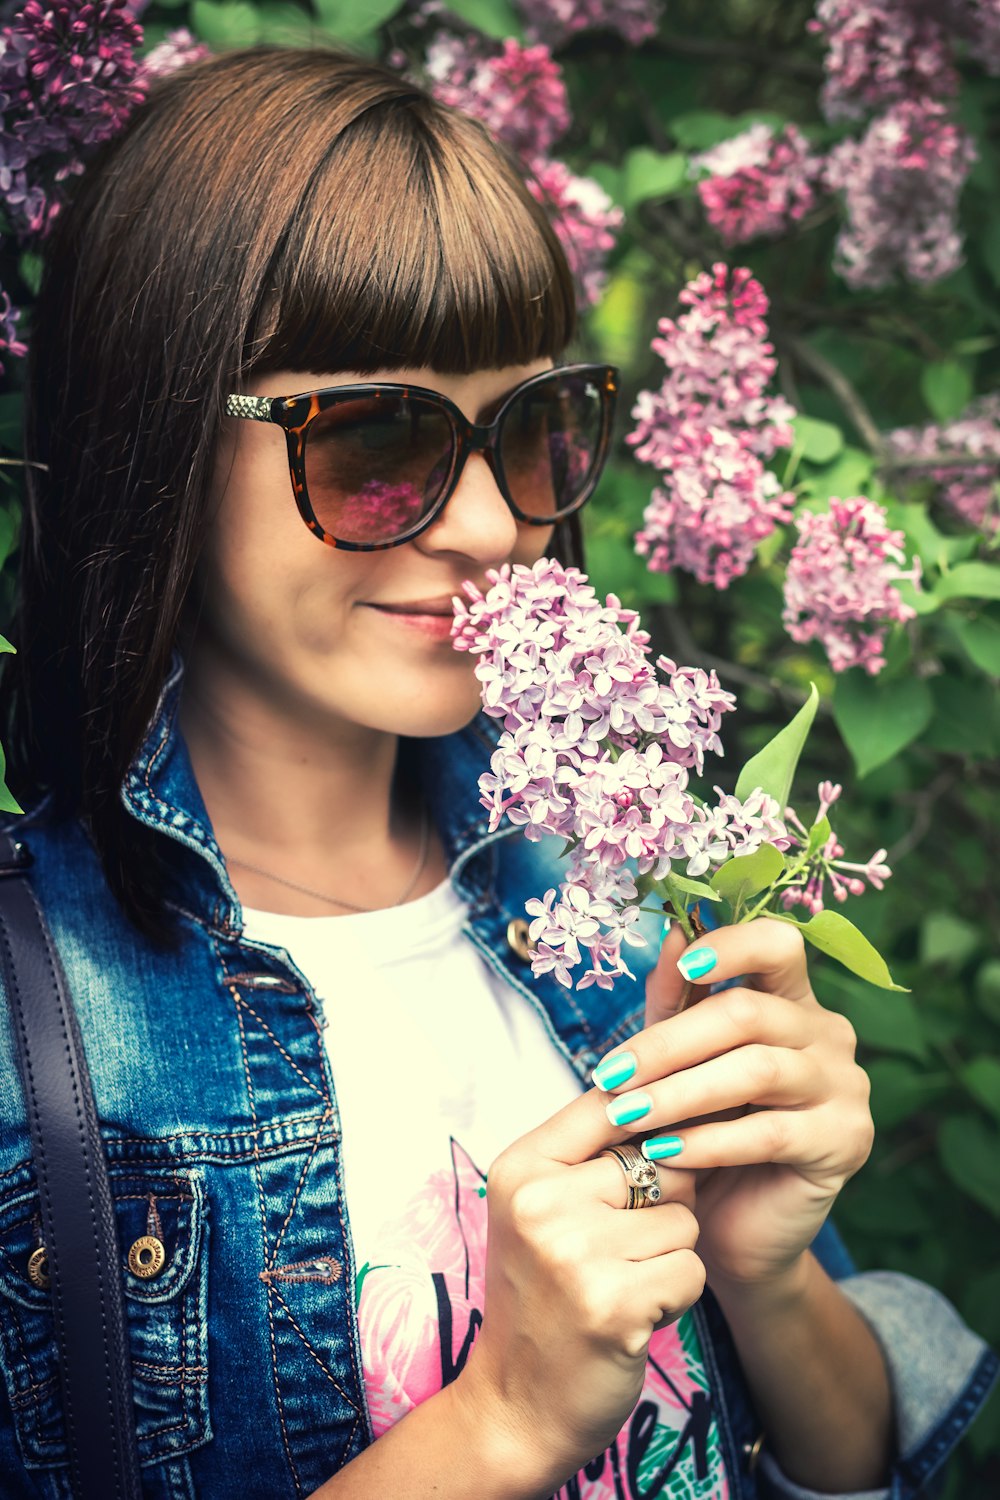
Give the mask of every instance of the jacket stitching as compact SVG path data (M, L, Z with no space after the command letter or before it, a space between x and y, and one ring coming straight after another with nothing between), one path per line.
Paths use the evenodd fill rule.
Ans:
M235 999L237 1004L251 1014L279 1053L307 1085L312 1090L329 1106L329 1100L324 1092L313 1083L281 1044L267 1025L254 1009L249 1005L229 982L229 988Z
M303 1165L289 1208L271 1252L269 1270L274 1270L277 1254L286 1229L293 1215L299 1197L310 1167L318 1149L324 1126L332 1116L332 1108L327 1109L320 1121L309 1153Z
M278 1289L269 1283L269 1290L273 1291L274 1295L281 1304L289 1321L307 1350L329 1380L335 1387L345 1401L356 1414L354 1426L356 1426L358 1409L312 1344L295 1319L287 1303ZM352 1436L354 1428L352 1425Z

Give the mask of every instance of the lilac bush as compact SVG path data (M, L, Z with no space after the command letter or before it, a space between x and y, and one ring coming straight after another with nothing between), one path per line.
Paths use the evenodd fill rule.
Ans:
M786 125L780 132L761 122L692 159L691 171L706 175L698 182L698 192L708 220L727 245L741 244L758 237L773 237L784 233L814 207L824 168L823 159L794 125Z

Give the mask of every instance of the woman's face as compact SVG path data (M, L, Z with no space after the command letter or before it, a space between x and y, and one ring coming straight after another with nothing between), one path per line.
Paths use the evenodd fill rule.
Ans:
M480 704L473 657L454 651L446 626L452 615L450 600L467 577L483 585L487 569L507 562L532 563L547 552L553 528L525 526L510 513L482 454L470 454L458 485L440 517L413 541L388 550L364 553L330 548L309 531L296 509L289 475L285 435L277 425L226 417L215 473L215 514L201 565L201 605L193 648L212 672L238 678L244 690L322 730L349 724L416 737L449 733L471 720ZM423 385L447 395L471 419L477 419L517 384L551 365L542 359L529 365L449 377L417 367L375 374L272 372L249 384L248 394L278 396L365 380Z

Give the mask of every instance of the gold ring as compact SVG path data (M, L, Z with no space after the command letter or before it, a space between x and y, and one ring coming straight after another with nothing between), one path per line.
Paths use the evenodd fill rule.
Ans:
M645 1158L637 1146L627 1143L602 1149L598 1155L612 1157L618 1162L625 1176L628 1192L627 1209L644 1208L656 1204L661 1197L656 1165Z

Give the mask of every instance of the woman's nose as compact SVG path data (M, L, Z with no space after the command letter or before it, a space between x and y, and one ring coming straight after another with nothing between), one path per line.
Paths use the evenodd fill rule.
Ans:
M514 549L518 535L518 522L501 493L488 460L480 452L472 452L468 456L457 485L441 514L414 542L427 551L461 553L484 565L506 561Z

